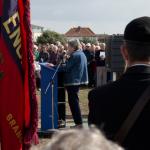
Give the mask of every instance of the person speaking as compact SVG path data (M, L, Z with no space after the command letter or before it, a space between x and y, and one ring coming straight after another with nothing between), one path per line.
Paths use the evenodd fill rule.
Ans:
M75 127L82 127L82 120L80 108L79 103L79 98L78 94L79 92L79 88L81 84L88 84L88 79L87 64L87 60L85 54L82 52L81 47L80 41L76 39L74 40L70 40L68 43L68 52L70 56L66 62L65 66L63 66L63 70L65 71L64 76L64 84L67 90L68 96L68 100L71 112L75 123Z

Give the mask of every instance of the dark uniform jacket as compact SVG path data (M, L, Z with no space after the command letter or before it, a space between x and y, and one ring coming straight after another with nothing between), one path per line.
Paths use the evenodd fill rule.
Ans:
M120 79L114 82L104 86L96 88L89 92L88 98L89 100L89 114L88 118L89 124L94 124L98 126L98 127L102 129L108 138L112 139L135 104L148 85L150 85L150 66L142 65L136 65L127 69L126 73L124 73ZM150 102L148 102L148 104L144 109L140 116L131 130L123 144L123 146L130 150L150 150Z

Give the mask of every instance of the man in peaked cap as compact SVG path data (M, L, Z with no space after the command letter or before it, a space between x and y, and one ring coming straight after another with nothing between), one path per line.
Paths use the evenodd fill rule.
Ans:
M89 102L89 114L88 118L89 124L94 124L103 130L108 138L113 139L116 134L134 106L137 102L140 97L144 92L146 88L150 85L150 17L142 17L135 19L128 24L125 29L124 34L124 41L121 47L121 52L125 62L126 68L124 73L121 78L114 82L108 84L101 87L96 88L90 91L88 96ZM138 118L130 130L123 142L122 145L129 150L141 150L150 149L149 139L150 123L150 103L149 101L140 114Z

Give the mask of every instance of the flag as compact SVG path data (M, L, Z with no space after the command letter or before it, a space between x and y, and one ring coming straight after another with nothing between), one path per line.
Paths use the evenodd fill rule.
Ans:
M35 83L33 62L32 47L33 47L32 40L32 35L30 21L30 0L0 0L0 134L1 150L25 150L29 149L29 147L33 139L35 139L36 135L38 121L37 108L37 104L35 88Z

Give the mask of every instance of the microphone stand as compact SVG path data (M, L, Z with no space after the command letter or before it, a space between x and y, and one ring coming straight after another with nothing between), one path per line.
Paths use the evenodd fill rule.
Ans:
M45 94L47 94L47 92L51 85L51 87L52 95L51 93L52 105L51 107L52 111L52 116L51 114L52 120L52 129L54 129L54 79L63 61L64 60L60 60L60 61L52 77L50 82L48 84L45 91Z

